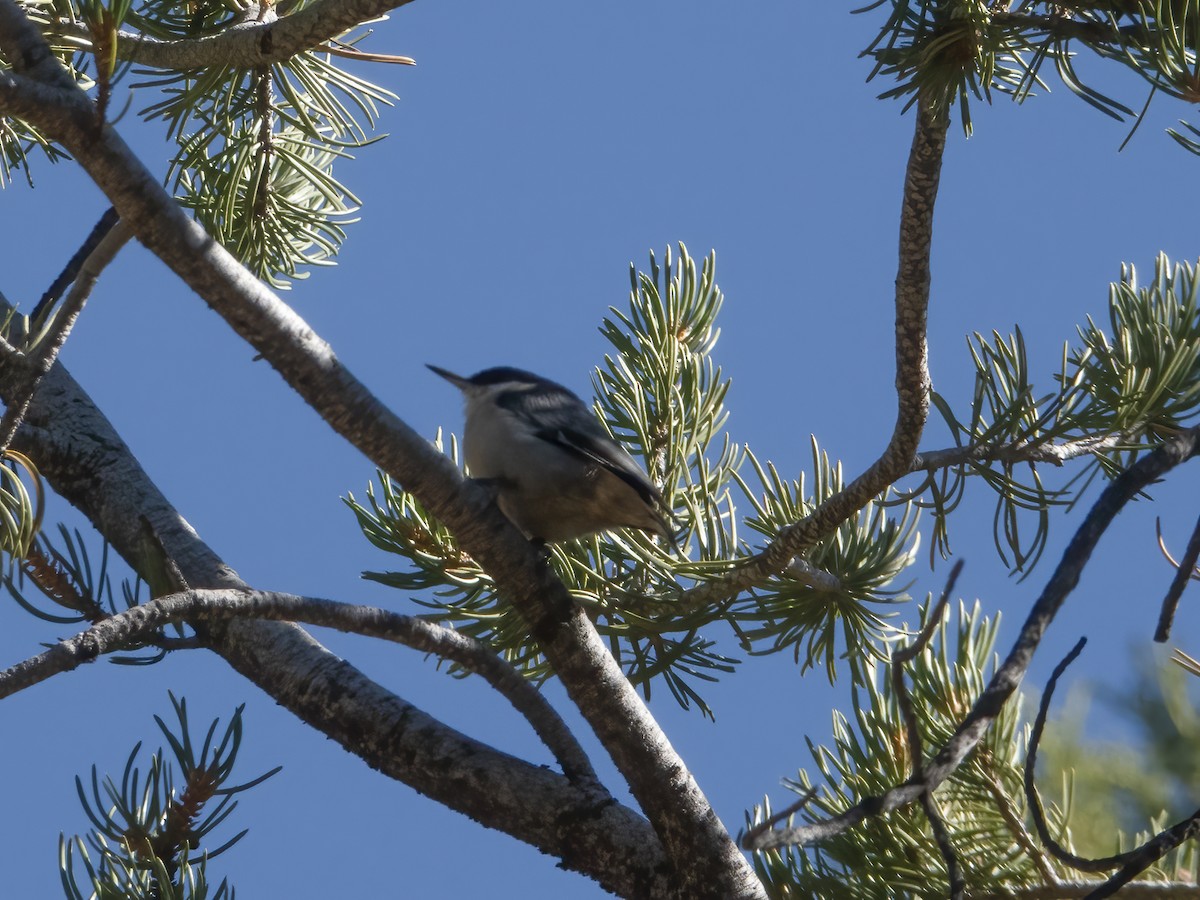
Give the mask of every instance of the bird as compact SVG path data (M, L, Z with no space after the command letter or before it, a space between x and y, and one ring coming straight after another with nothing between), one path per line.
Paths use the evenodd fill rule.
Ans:
M493 488L500 510L528 539L539 544L562 542L618 528L633 528L655 535L674 546L673 532L664 514L663 495L627 451L611 437L590 409L567 387L524 370L505 366L485 369L467 378L429 363L428 368L461 390L465 403L464 458L470 475Z

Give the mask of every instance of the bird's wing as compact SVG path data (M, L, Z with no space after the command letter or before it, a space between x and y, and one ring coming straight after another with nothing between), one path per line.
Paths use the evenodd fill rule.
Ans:
M568 452L594 462L626 482L649 502L662 504L662 495L650 481L645 472L625 450L611 438L592 414L574 395L564 389L546 389L528 393L524 399L537 409L536 417L526 414L518 404L506 406L512 414L523 417L538 437ZM585 417L578 416L581 406L585 413Z
M540 431L538 436L598 464L626 482L650 503L661 503L661 493L650 481L646 474L627 452L617 444L601 429L597 427L598 434L565 428Z

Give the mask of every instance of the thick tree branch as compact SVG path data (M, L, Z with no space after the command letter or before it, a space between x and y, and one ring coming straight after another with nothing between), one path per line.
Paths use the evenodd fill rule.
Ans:
M166 40L126 30L117 33L117 54L119 59L163 70L182 71L213 67L255 68L283 61L303 51L320 48L359 25L382 18L390 11L406 5L412 0L318 0L288 15L279 16L274 7L263 4L261 17L259 5L250 5L246 20L232 25L217 34L188 39ZM85 25L63 21L45 27L58 35L65 35L82 47L91 48L92 38ZM342 55L392 62L411 63L408 58L340 51ZM327 52L339 52L336 48L326 47Z
M440 803L560 858L565 868L585 874L620 896L671 897L669 868L653 830L637 813L613 801L597 802L596 791L540 766L532 766L463 735L377 684L329 652L296 625L238 620L206 626L208 643L284 707L382 772ZM44 379L14 444L39 461L40 470L58 493L79 507L122 555L141 571L154 568L153 556L166 552L189 584L244 590L248 587L208 548L158 491L116 433L59 363ZM0 397L11 391L11 369L0 365Z
M570 696L598 736L657 832L673 865L679 893L696 898L764 897L763 889L691 775L568 592L482 489L465 482L455 466L385 407L338 361L331 349L296 314L253 277L178 207L109 125L97 134L90 102L77 87L39 94L40 104L23 95L16 76L0 77L0 111L18 114L68 149L105 193L140 241L165 262L271 364L327 423L417 498L455 533L462 547L490 573L502 595L520 612ZM293 687L264 670L260 643L244 641L244 631L232 626L214 637L214 647L240 671L269 692ZM42 39L12 0L0 0L0 51L38 55Z
M572 780L596 782L595 773L583 749L545 697L487 645L453 630L425 620L376 608L273 592L230 590L199 590L165 596L113 616L37 656L0 673L0 699L105 654L146 644L165 625L178 622L198 623L237 619L260 619L304 623L394 642L438 656L482 677L523 715Z
M878 815L920 799L922 791L935 789L961 765L1019 686L1044 633L1075 586L1099 540L1126 503L1178 465L1200 454L1200 425L1172 437L1112 481L1096 501L1066 549L1061 560L1029 614L1009 654L954 735L925 768L925 777L920 783L906 782L879 796L867 797L841 814L822 821L761 835L752 849L763 850L781 846L813 844L842 833L869 816Z

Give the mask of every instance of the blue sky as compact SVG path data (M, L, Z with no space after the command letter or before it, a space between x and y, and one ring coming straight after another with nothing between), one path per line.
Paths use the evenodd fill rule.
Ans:
M628 264L683 240L697 258L716 248L718 281L727 295L716 358L732 381L730 432L793 476L809 465L809 434L855 474L881 450L894 422L891 301L901 180L912 125L857 56L881 22L880 12L854 17L838 4L680 2L580 4L421 0L381 24L366 49L415 56L417 68L372 68L366 73L401 96L382 118L390 139L363 150L338 173L366 203L335 268L319 270L285 296L353 370L419 432L461 427L458 395L423 367L429 361L465 373L496 364L519 364L588 394L590 371L607 349L597 329L609 306L626 304ZM55 896L57 834L85 829L72 780L93 765L117 773L136 740L159 745L152 716L169 714L168 689L187 695L197 727L246 703L245 777L282 763L283 773L245 796L226 837L245 826L251 834L213 867L249 897L401 896L600 897L599 889L508 837L484 830L387 779L293 719L214 656L190 652L147 671L98 663L3 701L0 800L11 821L0 855L8 896ZM329 432L264 363L146 250L130 246L105 274L62 357L177 507L246 581L261 587L410 610L407 598L358 577L391 563L362 539L339 497L363 492L373 467ZM1126 131L1052 83L1050 95L974 108L975 136L952 127L937 215L930 331L935 389L961 402L971 384L964 335L1023 327L1035 372L1048 379L1077 323L1104 315L1107 286L1127 260L1149 275L1156 252L1195 260L1195 166L1161 129L1196 112L1160 99L1127 149L1117 153ZM781 659L754 659L708 694L716 725L658 695L650 705L731 830L740 827L743 811L808 763L803 737L826 738L832 705L847 706L846 691ZM1127 682L1131 653L1146 649L1169 573L1153 546L1154 515L1181 548L1192 525L1199 482L1194 466L1154 500L1126 513L1052 630L1031 676L1036 685L1081 633L1092 641L1075 675L1115 687ZM18 185L0 196L0 290L28 310L106 207L101 194L69 163L36 169L37 190ZM448 680L414 652L323 632L318 638L394 690L471 735L542 762L544 754L515 715L477 683ZM968 561L958 591L1004 613L1003 650L1079 516L1058 522L1043 567L1024 583L1007 577L991 546L991 499L981 488L952 524L955 548ZM68 632L0 604L0 665L12 664ZM118 127L156 171L166 170L160 130L127 117ZM1121 72L1103 78L1139 109L1145 89ZM930 572L923 553L913 595L940 588L947 567ZM1185 650L1199 618L1186 601L1175 630ZM924 447L944 447L946 436L931 425Z

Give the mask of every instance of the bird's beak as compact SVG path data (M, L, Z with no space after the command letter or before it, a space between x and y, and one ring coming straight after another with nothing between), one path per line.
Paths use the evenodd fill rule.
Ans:
M465 378L447 370L431 364L426 364L429 369L454 385L460 390L464 391L470 386L470 382Z

